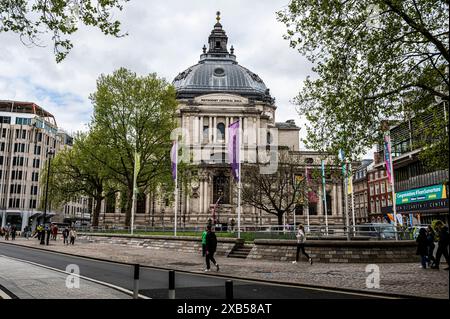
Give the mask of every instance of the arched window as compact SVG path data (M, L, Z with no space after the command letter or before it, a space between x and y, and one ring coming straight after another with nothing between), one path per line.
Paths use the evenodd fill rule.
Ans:
M225 138L225 127L224 123L218 123L217 126L217 140L223 142Z

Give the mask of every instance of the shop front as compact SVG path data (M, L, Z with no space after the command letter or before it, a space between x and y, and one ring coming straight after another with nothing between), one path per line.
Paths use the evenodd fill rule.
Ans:
M412 189L396 193L396 211L398 215L401 215L400 220L409 225L426 224L430 224L434 220L441 220L447 224L449 221L449 205L446 185L442 184L435 185L421 188ZM382 209L382 213L386 216L391 217L393 212L392 206L387 206Z

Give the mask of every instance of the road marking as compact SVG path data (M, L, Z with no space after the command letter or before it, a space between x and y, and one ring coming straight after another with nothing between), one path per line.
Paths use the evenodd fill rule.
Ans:
M48 266L25 260L13 257L2 255L0 255L0 257L2 257L26 263L43 268L73 276L76 276L82 279L96 283L125 293L129 295L133 296L133 292L130 290L108 283L101 281L88 277L71 273L55 268ZM138 297L142 299L152 299L152 298L139 294Z
M7 294L6 294L0 287L0 299L13 299Z

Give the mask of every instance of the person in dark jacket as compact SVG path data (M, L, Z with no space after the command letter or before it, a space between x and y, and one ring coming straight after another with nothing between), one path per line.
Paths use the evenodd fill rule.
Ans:
M214 232L212 232L211 227L212 229L211 225L207 225L206 246L206 267L205 271L210 271L210 262L211 260L216 267L216 270L219 271L219 265L214 258L214 253L216 252L217 244L217 238Z
M433 264L435 264L436 260L434 257L434 253L435 243L434 245L435 239L435 235L434 231L431 226L428 226L426 233L427 237L428 247L427 246L428 252L428 266L430 266Z
M69 230L66 226L62 232L63 240L63 244L64 244L68 245L69 243L69 238L68 240L69 234Z
M416 240L417 244L417 250L416 254L421 256L421 264L423 269L426 269L426 265L428 260L427 255L428 257L428 244L426 231L424 228L420 228L419 234Z
M439 269L440 260L443 254L448 266L449 266L449 256L448 250L449 242L449 234L448 227L441 222L437 223L436 227L439 235L438 246L436 254L436 261L434 265L430 268L437 269ZM443 270L450 270L448 269L450 268L448 267Z

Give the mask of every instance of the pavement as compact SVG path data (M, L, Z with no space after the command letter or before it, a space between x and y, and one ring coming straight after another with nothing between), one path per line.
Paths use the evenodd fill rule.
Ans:
M92 281L70 275L61 271L54 270L37 265L12 258L0 255L0 290L6 290L15 296L20 299L129 299L132 297L125 293ZM3 295L5 300L7 296Z
M421 269L419 261L415 263L381 263L366 269L367 264L317 263L310 264L302 257L298 264L293 264L289 261L284 262L229 258L219 255L215 257L220 266L220 275L231 276L236 278L264 280L290 284L301 284L321 287L344 288L364 292L376 292L430 298L449 299L449 272L444 270ZM66 246L62 244L62 240L51 241L49 246L41 246L36 239L27 240L19 237L13 244L46 249L53 251L128 263L138 263L144 265L191 272L196 273L203 273L204 259L201 254L170 250L147 248L133 244L123 245L107 243L91 243L80 238L73 246ZM369 276L374 274L374 270L379 269L379 286L368 288L366 282ZM445 263L440 266L445 268Z

